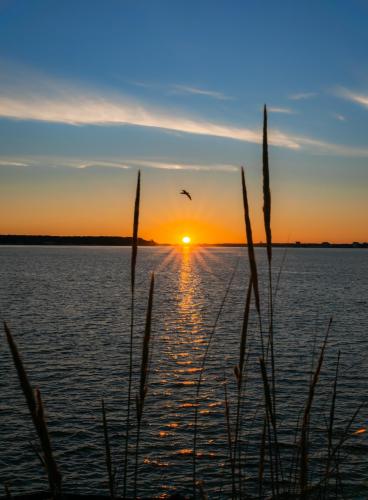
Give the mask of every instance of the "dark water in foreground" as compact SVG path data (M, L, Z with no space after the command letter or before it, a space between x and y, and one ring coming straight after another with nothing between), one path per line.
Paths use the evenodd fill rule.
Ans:
M0 316L9 323L24 359L32 384L40 387L47 411L49 428L66 489L78 492L107 492L100 401L104 397L108 413L115 463L121 465L126 401L130 307L130 248L52 247L1 247L0 252ZM156 270L151 370L142 431L140 494L150 495L175 490L190 492L192 471L193 407L198 371L209 335L233 269L237 268L210 350L203 383L199 412L198 473L210 498L226 497L229 490L229 473L224 412L224 376L232 399L234 392L233 368L238 362L239 336L249 272L245 248L175 249L165 248L139 248L137 278L135 361L139 363L150 271ZM326 360L322 373L311 424L316 437L311 474L315 478L323 461L322 444L326 442L326 422L328 416L336 352L341 349L341 377L338 388L336 428L339 433L360 402L366 397L368 382L368 252L356 249L288 249L280 277L275 304L275 340L280 438L284 454L290 456L297 419L305 399L314 348L320 346L330 315L334 320ZM8 481L13 492L42 489L45 485L43 473L30 443L36 440L7 346L3 339L0 343L0 482ZM258 358L260 354L259 329L253 310L249 335L248 379L244 405L243 438L248 462L247 475L250 490L257 475L262 396ZM353 435L341 456L341 476L349 498L368 498L368 433ZM266 257L263 249L256 249L262 290L267 291ZM274 287L285 252L277 248L274 252ZM363 409L351 431L367 426L367 410ZM266 294L261 303L267 313Z

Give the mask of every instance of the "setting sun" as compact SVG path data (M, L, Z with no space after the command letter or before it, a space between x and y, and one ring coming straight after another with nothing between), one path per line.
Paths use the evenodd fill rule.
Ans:
M182 243L185 244L189 244L191 242L191 238L188 236L184 236L182 239Z

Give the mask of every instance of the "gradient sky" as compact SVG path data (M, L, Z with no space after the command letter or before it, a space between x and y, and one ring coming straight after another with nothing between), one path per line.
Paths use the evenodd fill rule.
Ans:
M0 234L130 235L137 169L142 170L142 202L140 236L162 242L178 242L184 234L190 234L195 242L244 242L244 234L239 166L245 165L255 240L263 242L261 178L261 110L264 102L269 108L273 240L278 241L327 241L336 242L368 241L368 2L364 0L289 1L203 0L120 0L100 1L0 0ZM193 202L178 194L183 187L192 193Z

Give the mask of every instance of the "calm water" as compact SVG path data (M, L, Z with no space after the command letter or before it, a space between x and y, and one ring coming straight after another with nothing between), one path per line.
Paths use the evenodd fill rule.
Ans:
M106 402L115 463L121 465L126 402L130 309L129 282L130 248L42 247L0 247L0 316L9 323L24 359L32 384L40 387L47 411L49 428L66 489L85 492L107 492L101 415L101 396ZM176 490L190 493L195 385L208 339L232 272L237 269L210 348L201 394L198 451L199 476L211 498L226 497L229 485L224 407L224 379L232 399L234 392L233 368L238 362L239 336L249 272L245 248L176 249L160 247L139 249L137 277L135 363L139 363L150 271L156 271L151 369L142 432L140 493L149 495ZM338 387L336 430L339 434L358 405L366 396L368 381L368 251L355 249L276 249L274 253L275 315L275 340L280 438L285 455L291 454L293 433L306 393L313 354L318 349L331 315L334 321L311 424L316 431L316 447L311 450L315 461L310 473L316 476L323 457L320 444L325 442L332 381L337 351L341 349L341 376ZM37 443L6 343L0 341L0 482L8 481L13 492L44 488L45 480L30 442ZM257 473L262 396L258 358L260 354L259 327L253 310L249 335L248 377L243 414L243 447L247 454L249 490ZM342 454L341 474L351 498L368 498L367 432L352 437ZM263 310L267 312L265 251L256 249L260 273ZM363 409L352 430L367 426L367 411ZM276 287L280 266L282 270Z

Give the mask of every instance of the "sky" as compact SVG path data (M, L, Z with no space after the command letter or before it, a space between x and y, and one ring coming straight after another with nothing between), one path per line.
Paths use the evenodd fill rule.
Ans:
M0 234L131 235L136 174L141 169L142 185L140 236L163 243L177 243L187 233L195 243L245 242L241 192L240 165L245 169L255 241L264 241L262 205L262 104L267 103L269 114L270 165L273 239L277 242L338 242L368 241L368 57L368 0L287 0L257 2L245 0L118 0L100 1L0 0L0 227ZM178 193L184 188L192 194L192 202Z

